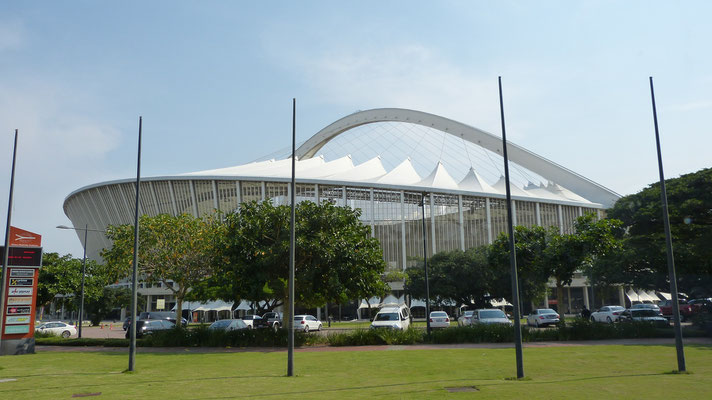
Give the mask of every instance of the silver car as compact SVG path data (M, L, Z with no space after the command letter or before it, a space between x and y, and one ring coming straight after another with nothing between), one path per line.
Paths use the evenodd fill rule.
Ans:
M539 327L549 325L556 324L560 322L560 315L556 311L552 309L547 308L545 309L536 309L531 312L527 317L527 325Z
M474 311L472 319L472 324L504 324L509 325L514 324L501 309L479 309Z

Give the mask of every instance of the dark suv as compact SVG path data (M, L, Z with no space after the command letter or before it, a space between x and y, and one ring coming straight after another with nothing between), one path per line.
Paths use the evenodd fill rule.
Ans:
M283 316L282 313L276 312L266 312L262 317L262 321L261 327L265 327L270 328L276 331L283 326L282 320Z
M138 318L140 320L165 320L169 321L174 324L176 324L176 313L172 312L162 311L152 311L150 312L141 312ZM181 318L181 326L186 327L188 322L185 318Z
M136 324L136 337L139 338L145 335L150 335L157 331L161 331L173 329L176 325L164 319L156 319L154 320L138 320ZM130 329L127 329L125 336L126 338L130 338Z

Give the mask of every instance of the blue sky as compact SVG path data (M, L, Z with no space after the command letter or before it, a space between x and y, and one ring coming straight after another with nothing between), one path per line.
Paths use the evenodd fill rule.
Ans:
M712 100L711 3L704 1L497 1L408 1L341 2L133 1L111 2L79 1L0 2L0 149L0 203L2 227L5 223L13 131L20 128L13 225L42 234L45 250L82 255L77 235L53 227L69 223L61 207L68 193L90 183L134 176L138 115L144 116L142 176L165 175L237 165L291 145L291 98L297 97L297 140L303 141L323 127L353 111L382 107L412 108L451 118L500 135L496 76L503 76L508 139L622 194L635 193L658 178L648 82L654 75L666 176L673 177L710 166Z

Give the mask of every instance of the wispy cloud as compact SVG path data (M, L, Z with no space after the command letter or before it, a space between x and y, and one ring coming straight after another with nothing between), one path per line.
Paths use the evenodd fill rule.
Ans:
M497 126L497 103L491 99L496 95L496 82L492 79L481 79L471 71L464 71L430 48L415 44L402 44L375 48L323 51L316 54L302 53L298 58L302 73L312 86L330 103L352 105L357 104L366 107L399 107L416 109L430 112L465 122L476 122L481 126Z

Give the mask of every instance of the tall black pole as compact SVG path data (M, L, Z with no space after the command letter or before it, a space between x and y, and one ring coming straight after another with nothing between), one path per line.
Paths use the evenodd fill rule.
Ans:
M295 288L294 290L295 280L295 165L296 139L296 99L293 98L292 144L291 169L292 167L291 184L291 193L290 198L291 202L290 223L290 238L289 271L288 292L289 290L289 308L287 325L288 333L288 365L287 376L294 376L294 331L293 327L294 321L294 312Z
M661 192L662 214L666 238L667 258L670 286L670 291L673 303L672 307L674 322L674 328L678 366L678 370L682 372L686 371L685 359L682 338L678 293L672 242L668 212L668 206L663 168L660 142L656 108L653 84L653 78L649 77L653 112L658 163Z
M425 211L425 193L422 193L421 203L422 211L423 237L424 266L425 281L426 295L426 330L429 336L431 332L430 317L430 312L429 280L427 262L427 236L426 232Z
M515 346L517 369L517 378L524 378L522 354L522 345L519 300L518 275L517 270L514 231L513 227L512 206L507 150L506 134L502 90L501 76L498 77L502 132L504 165L505 173L506 198L508 218L508 226L512 289L513 316L514 320L515 338Z
M0 281L0 346L1 344L2 331L4 330L5 320L5 303L4 305L6 287L5 282L7 278L7 269L9 253L9 239L11 223L12 208L13 204L14 184L16 157L18 135L18 131L16 128L15 132L12 163L8 205L4 245L4 251L2 267L2 275Z
M84 244L82 264L81 294L80 305L79 317L78 338L82 337L83 314L84 310L84 291L85 283L86 267L85 269L86 263L87 235L88 233L88 224L86 224L85 227Z
M135 371L136 343L137 302L138 258L139 228L139 211L140 189L141 144L142 128L142 118L140 115L139 120L138 151L137 154L137 166L136 191L135 203L134 238L132 281L131 315L130 334L130 339L129 362L128 371ZM177 316L177 322L180 322L180 316Z

